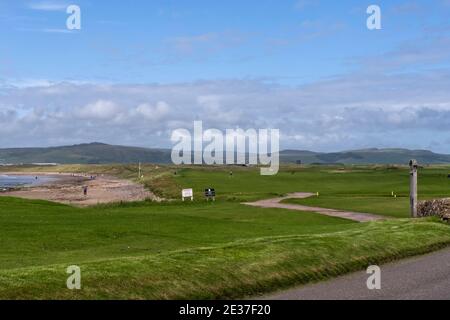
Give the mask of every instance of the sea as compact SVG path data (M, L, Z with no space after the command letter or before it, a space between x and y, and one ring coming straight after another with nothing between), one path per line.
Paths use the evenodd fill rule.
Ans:
M20 175L4 175L0 174L0 189L4 188L12 188L24 186L29 186L38 185L49 181L52 180L50 177L46 177L38 176L36 180L36 176Z

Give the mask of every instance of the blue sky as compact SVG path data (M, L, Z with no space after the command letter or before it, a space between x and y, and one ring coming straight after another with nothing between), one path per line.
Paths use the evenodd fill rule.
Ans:
M67 17L65 6L73 2L39 1L15 1L5 0L0 7L2 16L8 16L0 21L2 59L12 61L12 66L6 76L17 79L37 79L122 82L120 83L165 83L191 81L202 79L245 78L267 78L290 83L301 83L348 72L357 66L352 64L356 58L394 50L403 42L416 40L424 35L424 27L439 27L450 20L450 6L429 6L429 0L413 2L389 1L282 1L276 0L220 1L200 0L182 1L161 1L135 0L131 5L124 1L115 0L77 1L82 11L82 30L68 34L65 26ZM377 2L382 8L384 30L370 32L366 27L366 7Z
M450 0L381 1L281 0L211 1L201 0L171 1L137 0L25 1L4 0L0 4L0 120L5 122L0 132L16 138L0 141L0 147L46 145L98 141L148 146L170 146L168 138L172 129L200 119L218 128L276 126L282 128L283 147L324 151L370 147L396 147L423 148L450 153L450 103L448 91L450 54ZM65 9L70 4L80 5L82 17L82 30L67 31ZM372 4L379 5L382 11L382 30L368 30L366 8ZM134 131L128 127L143 109L149 118ZM39 134L24 134L24 126ZM109 132L121 132L119 138ZM75 122L76 130L68 130Z

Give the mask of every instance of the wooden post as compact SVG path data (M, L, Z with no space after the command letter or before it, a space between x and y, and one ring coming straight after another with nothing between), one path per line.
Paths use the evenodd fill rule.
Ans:
M138 180L141 180L141 162L139 162L138 176Z
M418 164L416 160L411 160L410 163L410 204L411 216L412 218L416 218L418 217L417 206L418 198L417 183L418 179L417 178L417 174Z

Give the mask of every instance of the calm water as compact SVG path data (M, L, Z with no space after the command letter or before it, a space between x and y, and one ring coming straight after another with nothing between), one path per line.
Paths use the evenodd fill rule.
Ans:
M52 180L54 180L50 177L46 177L38 176L38 179L36 179L36 176L27 176L19 175L21 176L7 175L1 175L0 173L0 188L7 188L25 186L33 185L37 185L48 182Z

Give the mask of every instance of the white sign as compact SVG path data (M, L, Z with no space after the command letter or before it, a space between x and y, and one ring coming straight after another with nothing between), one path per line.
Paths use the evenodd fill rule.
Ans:
M183 189L182 192L182 196L183 202L185 198L191 198L192 202L193 200L193 189Z

